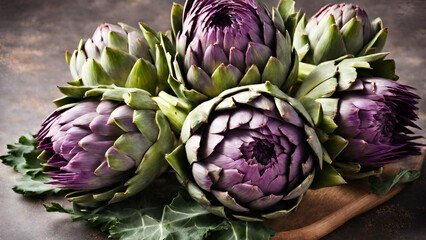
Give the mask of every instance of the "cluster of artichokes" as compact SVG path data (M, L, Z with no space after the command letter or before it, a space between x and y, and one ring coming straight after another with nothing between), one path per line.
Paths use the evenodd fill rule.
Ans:
M348 179L372 175L363 169L372 170L410 155L419 154L420 150L408 127L415 127L417 97L409 87L383 77L394 78L394 62L381 53L387 32L379 18L371 22L362 7L349 4L327 5L310 19L294 11L294 1L283 0L271 11L259 0L187 0L184 7L175 3L172 9L172 31L162 35L140 22L141 30L125 25L101 24L90 39L81 41L74 53L66 55L73 80L68 87L59 87L65 96L55 101L59 108L44 121L38 134L39 148L43 151L39 158L46 160L45 171L53 179L46 183L73 190L66 198L79 204L110 203L120 201L141 191L170 167L193 198L216 215L248 221L256 221L282 216L296 208L309 187L320 187L344 183Z

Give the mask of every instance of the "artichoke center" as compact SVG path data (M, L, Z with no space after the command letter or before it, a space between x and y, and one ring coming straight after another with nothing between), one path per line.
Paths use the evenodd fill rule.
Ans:
M230 16L229 16L227 11L221 11L213 15L211 21L212 25L220 28L224 28L232 25L232 21Z
M258 139L258 140L252 142L246 145L243 145L241 151L246 159L250 159L255 161L249 161L249 163L265 165L267 165L271 163L271 159L277 158L276 157L275 151L274 149L274 145L270 142L266 140L262 140Z
M397 120L395 115L389 107L384 107L374 115L375 120L376 119L381 135L385 136L386 137L392 137L392 136L395 131L395 124Z
M256 157L257 162L263 165L267 165L273 157L274 158L275 158L275 154L274 147L272 144L267 141L258 141L255 146L253 150L253 155L255 159Z

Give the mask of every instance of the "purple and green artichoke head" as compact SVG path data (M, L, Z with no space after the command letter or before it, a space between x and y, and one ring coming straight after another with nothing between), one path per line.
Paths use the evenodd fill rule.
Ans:
M274 8L271 14L259 0L188 0L185 5L181 24L172 24L181 28L175 29L176 37L176 46L180 63L174 65L182 76L176 76L177 80L184 84L186 88L196 91L210 98L216 96L225 90L233 87L270 81L281 88L287 89L291 84L286 81L291 74L293 79L297 73L290 74L298 69L294 61L296 56L291 46L291 40L285 30L284 22L278 11Z
M149 42L144 35L149 34L149 38L159 38L161 34L153 31L146 34L148 27L140 23L142 31L125 24L116 25L107 23L103 23L97 27L92 37L86 40L81 40L77 48L72 54L66 53L66 59L69 65L71 74L75 81L73 85L95 86L113 84L120 87L141 88L155 95L160 91L168 89L167 79L169 74L165 51L157 39L157 42L153 41Z
M203 103L190 112L182 128L181 139L184 144L167 157L168 161L176 170L179 178L187 187L189 192L194 199L198 201L213 213L225 217L232 217L244 220L259 220L278 217L286 214L295 208L312 182L315 168L322 160L322 149L314 130L310 127L311 121L307 112L299 102L289 97L272 84L267 83L230 89L224 92L217 97Z
M338 110L335 121L338 126L335 133L338 134L348 140L348 144L336 160L341 161L347 161L358 162L362 165L367 166L381 166L407 157L407 156L420 154L419 144L412 141L418 137L414 137L406 135L412 133L408 127L418 128L414 121L418 118L415 112L417 109L416 105L419 98L416 94L412 93L410 87L398 83L390 80L378 78L362 78L357 80L350 88L342 92L338 92L335 96L339 98Z
M295 35L295 46L301 58L305 62L316 64L326 61L336 59L348 54L359 56L381 52L384 46L387 35L387 29L383 27L381 19L378 18L371 22L365 10L357 5L344 4L329 4L320 9L307 23L304 17L299 23Z
M90 99L84 101L66 105L51 114L43 123L37 135L40 143L38 148L43 151L39 158L47 161L45 165L47 174L51 175L51 181L46 183L63 188L79 191L75 194L70 194L66 197L71 201L79 203L89 203L99 201L105 201L116 202L133 195L142 190L166 170L168 165L163 156L174 148L173 137L167 121L163 114L159 111L147 92L137 89L86 89L86 94L102 96L102 100Z

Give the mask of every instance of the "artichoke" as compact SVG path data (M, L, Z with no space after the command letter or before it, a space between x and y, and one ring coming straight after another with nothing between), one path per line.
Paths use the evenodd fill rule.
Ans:
M410 87L398 83L390 80L378 78L362 78L356 80L348 90L337 93L333 96L339 98L338 110L335 121L338 126L335 133L343 137L348 140L348 144L336 160L341 161L358 162L362 165L369 166L381 166L404 158L411 155L416 155L420 154L420 149L416 143L411 141L416 137L410 137L405 134L413 133L406 127L413 127L418 128L414 121L418 118L415 112L418 96L410 91Z
M158 37L163 34L157 33L140 23L142 31L120 22L120 26L107 23L98 26L92 37L85 41L81 40L79 45L72 55L67 52L66 58L70 68L71 74L75 82L70 82L74 85L94 86L114 84L120 87L141 88L155 95L160 91L169 89L167 82L169 72L163 44L150 42L151 34Z
M259 83L269 81L285 91L297 80L298 58L291 45L291 39L285 28L284 20L274 7L271 15L266 8L260 1L252 0L231 0L227 1L219 0L187 0L184 9L180 6L175 4L172 13L172 24L174 33L176 37L176 44L177 56L169 63L173 67L174 77L170 79L172 88L178 96L195 105L203 101L218 95L223 91L233 87Z
M313 180L315 167L321 165L323 154L321 146L315 131L310 127L312 120L301 104L293 98L289 97L271 83L262 84L239 87L225 91L218 96L201 104L190 112L183 125L181 135L182 145L166 158L177 173L179 179L187 188L191 196L213 213L225 217L232 217L243 220L260 220L278 217L286 214L296 208L302 196L311 184Z
M387 53L381 53L355 58L350 58L322 63L313 69L311 73L304 79L295 96L304 106L313 118L317 131L321 136L321 140L331 159L334 167L348 179L353 178L361 178L379 173L383 165L400 160L410 155L416 155L420 153L419 145L413 141L418 137L408 136L412 133L407 127L417 127L414 122L417 118L415 111L419 97L411 91L411 87L400 84L395 81L379 77L374 77L375 74L394 76L394 68L386 69L387 64L383 60Z
M356 5L350 4L338 4L332 5L330 4L325 6L308 21L303 17L299 22L296 29L294 39L294 45L299 55L300 59L304 62L316 64L326 61L336 59L347 54L357 56L361 56L369 54L378 53L383 50L387 35L387 29L383 27L382 20L378 18L371 22L365 10Z
M38 148L43 151L39 158L46 161L46 173L50 175L52 180L47 183L68 189L79 190L67 195L68 200L82 204L91 204L101 201L117 202L135 194L142 190L166 170L168 165L164 158L165 154L171 152L174 146L174 138L167 120L150 97L148 92L138 89L110 87L95 88L81 87L62 87L61 90L67 95L76 99L87 97L83 101L67 104L52 113L43 123L36 139L41 141Z

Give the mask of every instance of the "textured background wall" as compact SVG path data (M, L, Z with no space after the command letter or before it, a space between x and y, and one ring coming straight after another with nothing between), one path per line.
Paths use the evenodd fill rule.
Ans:
M0 117L0 154L6 154L6 144L16 141L19 136L27 132L35 132L44 118L55 108L51 101L60 95L55 86L64 84L71 79L64 57L65 50L73 51L81 38L88 38L99 24L103 22L115 23L120 21L136 26L140 20L157 30L166 31L169 27L169 16L172 0L78 0L70 1L36 0L28 1L16 0L12 1L0 0ZM370 15L371 19L380 16L384 22L385 26L390 28L387 44L385 50L393 53L389 56L397 61L397 72L400 77L400 82L415 86L417 94L425 96L426 90L426 26L426 0L394 0L353 0L353 2L365 8ZM15 175L11 169L0 165L0 239L104 239L107 235L99 233L97 229L92 229L79 224L72 223L66 215L46 213L41 203L52 201L52 198L25 199L11 191ZM425 212L425 179L424 175L419 181L411 185L391 201L349 222L330 235L325 239L359 239L361 235L366 239L403 239L408 238L419 239L426 234L424 226ZM298 0L296 7L303 8L309 16L316 12L321 6L329 2L334 3L339 1L309 0ZM426 130L426 97L419 104L419 125ZM265 3L270 6L276 5L279 0L269 0ZM416 131L424 136L425 131ZM182 5L184 0L178 0Z

